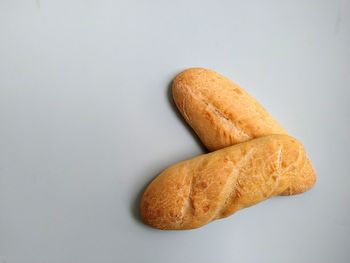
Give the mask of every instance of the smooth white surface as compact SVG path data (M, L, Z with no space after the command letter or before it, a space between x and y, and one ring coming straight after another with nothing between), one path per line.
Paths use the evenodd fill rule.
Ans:
M350 145L350 1L304 1L152 1L34 0L30 1L0 0L0 263L155 262L319 262L350 262L350 185L349 167ZM304 142L318 172L318 183L314 189L300 196L275 198L193 231L167 232L152 229L140 223L136 213L138 197L148 182L170 164L202 153L203 149L176 112L169 99L169 82L179 71L192 66L210 67L238 82L252 94L295 136Z

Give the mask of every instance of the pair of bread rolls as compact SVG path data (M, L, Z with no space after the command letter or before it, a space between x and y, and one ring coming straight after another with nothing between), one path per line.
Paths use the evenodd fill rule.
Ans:
M193 128L209 151L214 151L171 166L154 179L146 189L142 198L140 207L141 215L145 223L160 229L191 229L200 227L216 219L226 217L243 208L250 206L277 195L291 195L301 193L310 189L316 183L316 174L302 144L292 137L288 136L283 127L251 96L239 86L223 76L211 70L200 68L192 68L181 73L175 78L172 88L174 100L181 113L189 124Z

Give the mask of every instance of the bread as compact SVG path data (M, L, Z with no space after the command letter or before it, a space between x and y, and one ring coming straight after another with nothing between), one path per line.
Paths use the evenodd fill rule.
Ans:
M286 134L285 130L256 100L237 84L217 73L211 70L202 68L191 68L180 73L173 81L172 90L174 100L179 110L188 123L198 135L206 147L211 151L217 150L229 146L263 136L273 134Z
M145 191L141 201L140 210L144 222L156 228L163 229L190 229L200 227L216 219L223 218L228 216L243 208L251 206L276 195L287 195L291 193L301 193L308 190L314 185L316 178L314 170L305 152L303 145L295 139L286 135L270 135L239 144L193 158L173 165L164 171L156 178L150 184Z

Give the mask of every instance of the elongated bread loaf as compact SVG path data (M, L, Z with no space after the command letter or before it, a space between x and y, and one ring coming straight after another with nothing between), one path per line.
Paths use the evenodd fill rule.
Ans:
M308 190L314 185L316 178L315 172L305 152L303 145L293 138L286 135L270 135L239 144L193 158L193 159L181 162L170 167L163 172L147 187L142 198L140 207L141 215L145 223L160 229L190 229L200 227L216 219L226 217L243 208L248 207L276 195L287 195L291 193L301 193Z
M208 149L212 151L263 136L273 134L286 134L286 132L276 120L250 95L238 85L225 77L211 70L202 68L191 68L180 73L175 79L172 86L173 97L179 110L188 123L194 130Z

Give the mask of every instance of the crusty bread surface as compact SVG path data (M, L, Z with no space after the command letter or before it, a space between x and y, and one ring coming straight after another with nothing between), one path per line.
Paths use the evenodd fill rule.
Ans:
M315 172L302 144L292 137L285 135L270 135L239 144L193 158L173 165L164 171L150 183L143 195L140 206L141 215L145 223L160 229L190 229L200 227L214 220L226 217L243 208L251 206L276 195L286 195L305 192L313 186L316 180Z
M172 87L173 98L179 110L187 122L194 130L200 138L204 145L211 151L217 150L229 146L263 136L273 134L286 134L285 130L264 108L260 103L237 84L216 72L205 68L190 68L177 75L173 82Z

